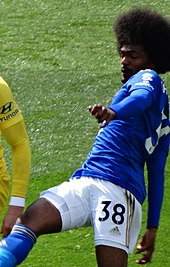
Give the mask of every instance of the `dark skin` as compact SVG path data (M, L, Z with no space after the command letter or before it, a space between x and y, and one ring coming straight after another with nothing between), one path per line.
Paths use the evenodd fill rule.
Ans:
M125 45L121 47L119 52L120 56L121 69L122 75L122 82L125 83L131 76L135 74L139 71L143 69L154 69L154 66L145 52L143 47L140 45ZM144 253L143 254L142 258L136 261L136 263L141 264L145 264L151 261L154 250L155 239L156 239L157 228L153 227L150 227L145 233L139 242L137 246L137 250L136 252L137 254L142 253ZM98 104L99 105L90 106L89 109L90 113L97 119L98 123L100 123L104 122L104 125L100 126L102 127L107 124L108 124L110 120L116 118L116 113L112 110L108 108Z
M9 206L8 211L5 216L3 220L2 226L1 229L0 234L3 234L3 238L8 236L19 215L23 213L24 209L23 207L13 206Z
M141 264L147 264L145 263L150 262L154 251L154 247L155 241L157 230L155 227L150 227L145 233L142 238L139 242L137 246L137 250L136 253L143 253L143 257L140 259L136 261L136 263Z
M139 71L143 69L154 69L154 65L152 63L141 45L125 45L121 47L119 52L120 56L121 69L122 75L122 82L125 83L131 76L135 74Z
M62 225L62 220L60 214L60 212L49 202L45 199L41 198L36 201L30 206L27 209L24 214L20 216L20 217L17 221L17 223L21 223L27 226L33 230L36 234L37 237L44 234L54 233L58 233L61 231ZM99 267L126 267L127 265L127 253L123 250L111 247L101 245L96 247L96 255L98 266Z
M52 204L45 199L40 198L27 208L23 215L22 214L16 223L21 223L29 227L36 233L37 237L44 234L53 233L59 233L62 228L62 221L60 213ZM122 68L122 81L126 82L130 77L141 69L146 68L150 68L151 65L147 56L144 52L142 46L126 46L128 45L122 47L120 51ZM118 248L108 246L100 245L96 247L96 255L98 267L127 267L128 257L127 253L123 250ZM138 253L143 252L147 253L137 263L142 264L150 261L152 256L154 245L155 238L156 234L156 230L148 229L145 234L140 243L140 248L138 245ZM101 105L95 105L91 107L90 106L89 110L99 123L105 122L105 124L110 123L108 122L116 117L115 112Z

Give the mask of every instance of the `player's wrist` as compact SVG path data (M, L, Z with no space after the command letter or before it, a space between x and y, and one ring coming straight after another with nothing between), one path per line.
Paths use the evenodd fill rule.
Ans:
M115 111L113 110L109 107L106 108L107 110L109 121L115 119L116 115Z
M158 228L154 226L150 226L146 228L148 229L148 230L153 232L157 232Z
M9 205L12 206L25 207L25 198L13 196L11 196L10 199Z

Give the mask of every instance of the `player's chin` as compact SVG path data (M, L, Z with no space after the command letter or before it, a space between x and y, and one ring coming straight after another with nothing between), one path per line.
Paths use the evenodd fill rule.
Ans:
M130 77L130 75L126 74L128 73L122 72L122 83L124 83L128 81Z
M126 83L133 74L132 71L128 70L129 71L125 70L127 71L123 70L122 71L122 83Z
M130 77L126 75L122 75L122 80L121 78L122 83L126 83Z

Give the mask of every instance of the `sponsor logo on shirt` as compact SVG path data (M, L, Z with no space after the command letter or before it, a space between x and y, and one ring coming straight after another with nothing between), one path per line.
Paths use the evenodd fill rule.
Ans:
M14 109L14 104L13 102L9 102L7 103L0 108L0 115L1 113L0 121L2 122L10 119L15 116L17 116L15 115L19 112L19 108ZM4 115L6 116L3 116Z
M140 82L135 83L135 85L143 86L141 85L146 86L147 86L151 88L153 91L154 89L154 88L151 84L150 82L153 81L152 77L154 76L150 73L144 73L142 76L142 81Z
M142 76L142 80L149 81L153 81L152 77L154 76L150 73L144 73Z
M0 108L0 114L6 114L10 112L11 112L14 107L14 103L13 102L9 102L7 103Z

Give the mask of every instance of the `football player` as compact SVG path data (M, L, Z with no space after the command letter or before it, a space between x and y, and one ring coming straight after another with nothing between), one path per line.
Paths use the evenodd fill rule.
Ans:
M23 211L25 204L25 199L28 185L28 181L30 172L30 167L31 155L28 135L26 129L24 122L23 116L19 108L7 83L0 76L0 131L2 135L7 142L11 146L12 154L12 181L10 184L10 177L7 171L5 161L3 155L3 149L0 143L0 215L9 200L9 205L2 224L0 231L4 238L9 234L17 218Z
M151 260L154 249L155 240L159 221L164 189L164 171L169 148L169 121L168 98L165 86L159 74L164 73L170 70L170 23L167 19L156 13L145 9L133 9L122 15L116 20L114 27L116 35L118 51L120 55L122 78L123 85L109 106L95 105L89 108L92 115L102 124L93 146L86 160L80 168L74 172L68 181L42 192L40 198L27 208L25 212L17 221L10 235L1 241L0 254L0 265L5 266L15 266L19 264L25 259L35 243L37 237L43 234L54 233L88 225L93 226L97 262L99 267L126 267L128 263L128 254L132 252L137 240L141 223L141 208L146 196L146 191L144 177L144 167L146 163L148 174L148 214L147 229L138 247L138 252L145 252L144 256L138 260L139 264L147 263Z

